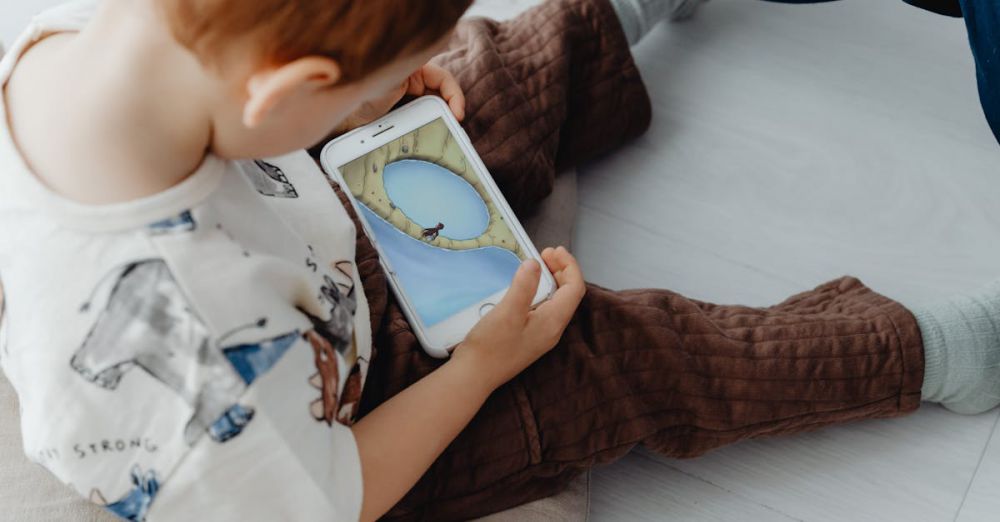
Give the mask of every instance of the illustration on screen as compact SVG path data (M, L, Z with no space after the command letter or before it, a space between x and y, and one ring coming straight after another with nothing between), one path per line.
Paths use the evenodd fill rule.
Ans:
M367 222L421 320L426 327L430 327L508 287L515 272L526 255L445 122L438 119L396 139L341 167L340 172L359 205L363 219Z

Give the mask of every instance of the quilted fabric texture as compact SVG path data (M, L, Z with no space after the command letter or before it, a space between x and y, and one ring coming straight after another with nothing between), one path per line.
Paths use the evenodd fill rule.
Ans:
M647 130L651 116L650 101L614 11L605 0L585 1L553 0L529 10L512 20L503 23L481 18L464 21L457 29L450 50L433 60L453 72L465 91L469 107L463 125L517 215L529 215L551 190L557 172L607 153Z

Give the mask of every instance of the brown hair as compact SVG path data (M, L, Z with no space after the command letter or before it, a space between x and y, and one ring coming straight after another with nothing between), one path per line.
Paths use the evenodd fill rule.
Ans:
M166 14L175 38L207 64L214 63L228 44L237 39L247 37L254 41L263 60L276 63L285 63L309 55L322 55L338 60L346 81L357 80L390 63L403 55L425 49L450 31L473 0L159 0Z

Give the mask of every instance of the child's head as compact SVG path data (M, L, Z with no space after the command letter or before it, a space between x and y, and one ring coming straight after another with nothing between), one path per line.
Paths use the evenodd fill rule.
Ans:
M202 65L219 83L220 98L213 108L213 145L215 152L230 157L243 157L276 155L315 144L364 103L380 98L399 87L406 78L442 49L458 20L472 2L468 0L157 0L176 40L195 54Z

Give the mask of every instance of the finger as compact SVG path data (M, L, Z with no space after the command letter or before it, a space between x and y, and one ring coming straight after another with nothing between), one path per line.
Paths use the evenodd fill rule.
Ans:
M461 120L465 118L465 108L466 102L463 91L457 81L451 73L443 68L432 64L428 64L422 69L423 73L423 79L427 89L436 91L447 101L456 119Z
M555 248L551 247L547 247L541 252L541 256L543 261L549 269L553 273L552 267L556 262L555 252Z
M442 93L449 105L455 117L458 121L463 121L465 117L465 108L466 104L463 92L458 85L457 81L453 81L453 93L449 99L449 95Z
M426 93L426 89L422 69L421 69L411 75L406 82L406 89L405 93L412 96L421 96Z
M560 288L569 284L573 284L584 287L585 283L581 269L576 258L563 247L559 247L556 249L552 250L546 255L543 254L543 259L556 280Z
M522 263L514 276L512 283L505 296L497 306L497 310L501 310L505 313L513 313L525 316L529 311L535 296L539 284L541 267L536 260L529 260Z
M572 283L560 287L549 300L543 303L531 313L531 319L543 325L558 327L560 333L569 324L580 304L586 292L586 287L584 283Z
M586 292L586 283L578 263L575 258L563 246L555 249L548 248L541 255L558 283L558 288L551 298L536 309L532 314L532 320L537 319L540 324L556 325L561 333L572 318Z

